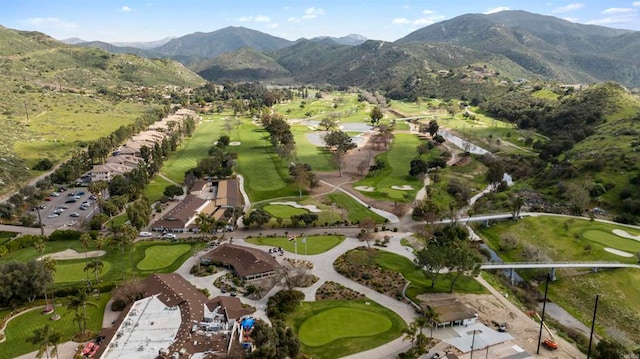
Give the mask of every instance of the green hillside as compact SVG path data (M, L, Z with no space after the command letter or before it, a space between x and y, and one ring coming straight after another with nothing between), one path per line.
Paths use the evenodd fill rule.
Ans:
M204 80L181 64L171 60L152 60L133 55L116 55L92 48L75 47L61 43L41 33L18 31L0 27L0 124L3 130L3 139L0 143L0 186L2 194L10 191L14 186L39 173L30 169L38 159L47 158L57 163L85 146L87 142L110 133L120 126L131 123L147 111L165 103L164 94L169 95L172 87L197 86L203 84ZM136 99L146 97L144 104Z

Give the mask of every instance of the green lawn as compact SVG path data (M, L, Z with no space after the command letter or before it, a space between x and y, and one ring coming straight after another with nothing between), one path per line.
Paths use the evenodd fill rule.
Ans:
M355 301L328 301L302 302L295 312L287 316L287 323L293 327L300 339L302 346L301 351L317 359L336 358L363 351L382 345L400 336L407 324L396 313L374 302L366 300L359 300Z
M137 268L144 271L158 270L171 265L182 255L189 252L191 248L191 246L187 244L180 244L171 246L161 245L147 247L144 252L145 254L144 259L137 264Z
M357 223L366 218L372 218L378 223L385 223L385 218L373 212L369 209L353 199L352 197L341 192L334 192L327 195L331 202L336 204L337 207L342 209L348 211L348 220L353 223ZM336 213L335 215L335 220L339 219Z
M151 203L161 200L164 195L163 193L166 187L172 184L172 183L157 175L150 181L150 182L146 187L144 192L146 197L148 198Z
M640 252L640 241L633 240L621 237L614 234L610 231L605 231L597 229L592 230L587 230L582 233L582 235L585 239L599 244L605 247L608 247L628 252L628 253L633 254Z
M376 160L382 160L385 164L385 168L368 174L365 178L354 184L354 187L361 186L367 186L376 188L373 192L361 191L366 196L378 199L405 202L412 201L422 185L418 179L409 175L410 161L416 157L416 147L421 143L417 136L409 134L397 134L391 145L389 150L376 156ZM403 190L393 189L392 186L406 186L411 186L412 190Z
M308 213L306 209L301 208L297 208L287 205L279 205L269 204L265 206L264 205L263 209L274 217L279 218L288 219L293 216Z
M208 150L212 147L214 142L219 138L222 133L221 128L223 124L221 119L210 120L204 121L197 126L191 138L186 139L183 143L164 163L160 171L163 175L177 183L183 183L185 172L196 166L199 160L208 156Z
M313 132L305 126L292 124L291 128L296 144L296 150L297 162L306 163L310 165L313 171L332 171L337 169L334 161L333 161L331 153L327 151L324 147L313 144L307 139L307 133Z
M267 132L260 127L250 123L247 119L243 119L243 123L238 131L232 133L231 140L241 142L241 145L234 147L238 155L236 170L245 177L245 188L252 202L256 202L268 199L275 198L294 196L298 194L298 189L291 183L289 178L287 164L281 160L272 152Z
M417 302L417 296L426 293L450 292L451 280L445 275L441 275L437 280L434 288L431 288L431 280L427 278L424 272L416 267L414 263L407 258L394 253L381 250L374 258L375 262L382 267L401 273L405 279L411 282L405 294L414 301ZM455 285L454 291L462 293L486 293L484 287L473 278L464 277L460 277Z
M25 339L33 336L33 330L39 328L43 327L45 323L49 323L54 330L62 333L62 342L69 341L78 331L78 325L73 319L75 312L67 309L66 303L61 306L56 307L56 312L61 315L61 319L57 321L50 321L50 315L42 315L42 311L37 309L19 316L13 319L9 322L5 331L6 337L6 341L0 343L0 359L10 359L37 350L37 345L32 344ZM105 305L110 298L110 294L102 294L99 298L91 296L87 310L88 319L87 324L89 329L97 333L102 327Z
M357 308L351 308L337 307L324 310L305 320L300 327L298 334L301 342L306 346L315 347L326 345L336 340L344 338L354 338L374 336L385 332L391 329L393 324L390 318L383 314Z
M319 235L315 236L307 236L306 250L307 255L313 255L323 253L340 244L345 238L344 236L330 235ZM248 238L245 240L249 243L271 247L282 247L286 252L295 253L294 241L289 241L287 237L257 237L253 238ZM302 241L302 238L298 237L297 242L297 252L301 255L305 253L305 245Z
M84 269L87 262L83 259L78 259L74 260L57 261L56 266L55 283L75 283L85 281L87 278L93 282L95 279L95 274L90 270L85 273ZM102 261L103 265L102 270L98 277L101 278L107 275L111 269L111 263L107 261Z

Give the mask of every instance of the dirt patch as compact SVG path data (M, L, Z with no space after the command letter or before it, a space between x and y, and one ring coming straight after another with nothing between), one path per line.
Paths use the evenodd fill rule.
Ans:
M454 296L467 306L474 309L478 313L479 321L491 328L497 330L500 323L506 323L507 332L516 339L503 344L491 348L492 353L496 354L502 350L509 351L511 346L517 345L524 349L530 353L535 354L537 350L538 335L540 330L539 324L511 305L507 306L494 296L489 294L425 294L419 296L419 299L425 301L442 299ZM583 358L585 354L581 354L573 345L571 345L561 338L555 337L560 343L560 348L552 352L541 346L539 357L560 359L571 358ZM543 329L542 340L549 337L548 333Z

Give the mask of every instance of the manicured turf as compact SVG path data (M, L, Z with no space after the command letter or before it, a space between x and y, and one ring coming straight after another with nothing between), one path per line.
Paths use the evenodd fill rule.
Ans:
M161 200L164 195L163 193L166 187L173 184L158 175L156 175L150 182L146 187L144 192L146 197L148 198L151 203Z
M241 142L241 145L234 147L238 154L237 171L245 177L245 189L252 202L256 202L267 199L294 196L298 194L298 190L294 185L289 183L290 180L286 161L281 160L272 152L267 132L259 126L250 123L248 119L243 119L243 123L238 131L232 133L231 140Z
M87 262L83 259L81 260L71 260L57 261L56 265L55 282L58 283L81 282L86 280L88 275L89 280L95 280L95 275L92 270L84 271L85 266ZM108 274L111 269L111 263L107 261L102 261L103 267L99 277L100 278Z
M348 211L348 220L353 223L357 223L366 218L373 218L377 223L381 223L385 222L385 218L373 212L369 209L353 199L352 197L341 192L335 192L327 195L331 202L336 204L337 207L342 209ZM335 220L339 219L338 213L334 214Z
M263 207L263 209L274 217L279 218L283 218L288 219L295 215L299 215L304 214L309 212L305 209L301 208L296 208L291 206L285 205L276 205L270 204Z
M57 321L50 320L51 315L43 315L41 309L32 311L19 316L13 319L9 322L5 331L6 341L0 343L0 359L10 359L34 351L38 349L37 345L32 344L26 340L33 335L33 329L42 328L46 322L56 331L62 333L62 342L69 341L74 335L78 333L78 326L74 319L75 311L67 309L66 305L56 306L56 312L61 315L61 319ZM89 329L97 333L102 327L105 305L110 298L110 294L102 294L99 299L96 297L91 297L89 301L92 305L87 305L87 314L88 318L87 323Z
M582 233L583 237L588 240L599 244L605 247L608 247L628 252L628 253L633 254L640 252L640 241L630 239L621 237L614 234L612 232L599 230L587 230Z
M315 347L328 344L338 339L373 336L384 332L392 328L393 323L388 317L382 314L361 309L351 308L332 308L323 311L305 320L300 327L298 334L301 342L306 345Z
M208 156L208 150L212 147L214 142L220 137L221 133L222 119L217 119L210 121L204 121L197 126L191 138L185 139L182 146L173 153L168 160L164 162L160 172L176 183L183 183L185 172L196 166L199 160Z
M313 255L322 253L327 251L341 243L345 238L344 236L330 235L325 236L307 236L306 251L307 255ZM285 251L293 253L295 252L294 241L289 241L287 237L258 237L254 238L247 238L246 241L250 243L271 247L282 247ZM305 253L305 245L302 241L302 237L297 237L297 252L301 255Z
M431 289L431 280L428 279L423 271L417 268L415 264L410 260L397 254L381 250L374 258L375 262L382 267L401 273L405 279L411 282L406 292L407 296L416 302L419 294L439 292L449 292L451 283L449 279L446 275L442 275L437 279L435 287ZM461 293L487 293L482 285L478 283L475 279L461 276L456 282L454 291Z
M376 347L399 337L407 324L395 313L367 299L354 301L328 301L304 302L291 314L287 318L287 323L292 326L300 338L302 346L301 351L316 359L324 359L337 358Z
M410 165L410 161L416 157L416 147L421 143L417 136L408 134L397 134L388 151L376 156L376 160L382 160L385 164L385 168L381 170L371 173L362 180L354 184L354 187L359 186L370 186L376 189L372 192L361 192L366 196L379 199L406 202L413 200L417 192L422 185L420 181L413 177L409 176ZM407 191L392 189L391 186L402 186L409 185L414 189Z
M152 246L145 249L144 253L145 253L144 259L137 264L137 268L144 271L158 270L166 267L170 265L178 259L182 255L190 251L191 246L187 244L169 245L162 245Z

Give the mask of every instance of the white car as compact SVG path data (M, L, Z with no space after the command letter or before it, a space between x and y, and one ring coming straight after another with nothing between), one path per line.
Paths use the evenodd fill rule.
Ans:
M60 215L56 213L52 213L47 216L49 218L54 218L59 216Z
M162 237L162 238L167 239L177 239L177 236L175 234L171 233L165 233Z
M68 222L68 226L72 226L76 224L77 222L76 220L72 220Z
M144 232L140 232L139 235L141 237L151 237L152 235L152 233L150 232L142 231Z

